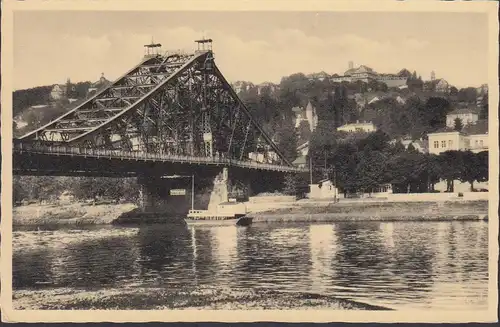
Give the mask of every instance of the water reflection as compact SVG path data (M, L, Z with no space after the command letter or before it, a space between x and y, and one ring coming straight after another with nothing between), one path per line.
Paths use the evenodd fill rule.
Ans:
M328 292L327 290L331 287L333 272L332 264L336 249L336 243L335 226L327 224L326 225L320 224L322 225L311 225L309 228L309 234L311 257L311 267L309 276L311 283L311 291L317 293L324 294Z
M142 287L161 287L167 290L195 290L203 287L239 289L272 289L291 292L301 291L338 296L369 303L399 308L481 309L487 306L488 276L488 230L486 222L392 223L366 222L333 224L233 226L204 228L196 227L148 226L139 228L87 230L17 231L14 240L13 273L13 289L34 289L66 287L84 289L96 289Z

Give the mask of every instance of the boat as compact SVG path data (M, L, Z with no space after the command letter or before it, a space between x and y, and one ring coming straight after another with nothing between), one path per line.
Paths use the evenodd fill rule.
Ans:
M190 210L185 220L188 225L208 225L212 226L217 225L226 225L247 226L252 223L252 218L240 213L219 212L215 211L205 210Z
M209 210L199 210L194 208L194 196L195 192L194 183L194 175L192 176L191 205L191 209L184 220L189 225L226 225L247 226L252 223L252 218L247 216L246 205L243 203L238 203L233 197L227 202L220 203L214 207L209 207Z
M221 203L210 210L197 210L193 209L189 210L188 214L185 220L188 225L226 225L247 226L252 223L252 218L247 216L246 207L244 203L239 203L233 200L228 202Z

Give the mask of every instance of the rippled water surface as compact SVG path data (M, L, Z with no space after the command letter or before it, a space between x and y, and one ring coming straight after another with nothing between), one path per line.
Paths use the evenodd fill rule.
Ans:
M396 309L416 309L471 310L487 308L488 277L488 224L484 222L361 222L351 223L284 225L256 225L248 227L175 227L158 225L136 228L115 227L34 231L14 231L13 280L14 291L36 290L49 292L56 289L97 290L132 288L195 289L200 288L261 289L294 292L307 292L333 296Z

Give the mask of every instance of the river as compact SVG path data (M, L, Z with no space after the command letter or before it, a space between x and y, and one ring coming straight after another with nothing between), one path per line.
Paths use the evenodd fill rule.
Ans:
M17 230L13 232L13 287L15 298L24 300L45 294L53 301L69 301L82 292L118 293L140 289L144 293L141 301L153 301L156 293L149 295L147 289L159 289L165 292L180 290L224 289L233 292L249 290L272 290L292 293L297 292L314 293L393 309L480 310L487 309L488 283L488 223L483 221L465 222L368 222L320 224L255 224L249 227L175 227L164 225L155 225L140 227L90 227L55 228L51 230ZM66 294L58 299L54 294ZM31 308L28 303L21 308Z

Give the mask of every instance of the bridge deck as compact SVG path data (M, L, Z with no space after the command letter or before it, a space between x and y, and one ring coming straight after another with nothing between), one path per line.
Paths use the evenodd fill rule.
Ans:
M176 155L166 154L150 153L138 151L108 150L104 149L95 149L57 146L34 146L18 143L13 146L13 152L20 153L38 154L60 156L86 157L142 161L165 162L212 165L224 165L250 169L267 170L285 172L304 173L310 171L306 168L302 168L286 166L233 159L221 157L203 157Z

